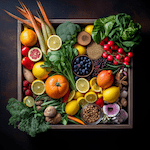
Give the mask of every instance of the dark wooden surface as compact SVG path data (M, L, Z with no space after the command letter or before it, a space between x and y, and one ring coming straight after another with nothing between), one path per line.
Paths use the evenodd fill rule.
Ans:
M65 148L67 149L76 148L80 149L81 147L91 149L104 147L105 148L114 148L119 149L131 146L130 144L143 146L145 145L141 145L142 141L141 137L142 133L146 133L145 127L149 120L144 118L146 114L145 102L150 98L145 99L148 94L144 93L147 88L143 86L147 82L148 86L148 79L145 83L146 76L149 70L145 67L148 59L150 30L150 16L149 1L141 0L102 0L41 0L49 18L96 18L105 17L110 15L119 13L124 12L131 15L133 20L140 23L142 26L142 34L143 40L141 44L134 49L133 79L133 83L134 88L133 92L134 98L134 105L133 110L134 116L133 123L133 129L129 130L79 130L50 130L46 133L39 134L36 138L32 138L26 134L8 125L8 121L11 115L5 109L8 99L12 97L17 98L17 21L4 13L2 9L5 9L21 17L17 11L15 10L15 6L19 6L18 0L0 0L0 120L0 133L1 137L0 144L2 150L7 150L11 148L28 150L33 149L44 149L49 145L54 145L54 142L57 142L56 148ZM35 15L38 8L35 0L22 0L32 11ZM52 146L48 147L52 149Z

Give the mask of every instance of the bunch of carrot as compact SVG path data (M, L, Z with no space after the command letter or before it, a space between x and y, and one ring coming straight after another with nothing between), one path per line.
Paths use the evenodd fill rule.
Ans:
M24 3L19 0L19 2L22 7L23 8L21 8L17 6L16 7L17 11L22 14L25 18L29 20L29 21L22 19L5 10L4 10L7 14L16 19L20 21L33 28L34 28L35 31L37 35L41 49L44 54L47 54L47 44L46 44L48 37L52 34L56 34L55 31L55 30L50 22L42 5L40 1L37 1L38 6L41 12L42 16L41 16L39 12L37 10L37 13L39 17L39 18L35 16L34 17L30 10L30 9L26 7ZM43 15L43 19L42 17Z

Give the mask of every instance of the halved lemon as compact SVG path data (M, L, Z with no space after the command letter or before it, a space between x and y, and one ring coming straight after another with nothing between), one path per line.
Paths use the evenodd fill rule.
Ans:
M87 103L88 105L88 103L85 99L84 97L79 97L77 100L77 102L80 106L81 104L82 109Z
M48 38L47 43L47 45L50 50L54 50L55 51L59 49L60 49L61 45L62 47L62 42L61 38L57 35L52 35Z
M33 107L33 106L35 103L34 98L30 96L26 96L23 101L23 103L25 103L27 107Z
M92 90L95 92L100 92L101 90L101 88L97 85L96 78L97 77L93 77L90 81L90 85Z
M86 93L89 89L90 85L89 87L89 81L87 79L83 78L79 78L76 82L76 86L77 90L81 93Z
M38 95L42 95L45 91L45 83L41 80L37 80L39 79L35 80L32 82L31 89L34 94Z
M75 90L72 90L69 95L67 102L71 101L73 99L75 95Z
M94 103L97 99L97 94L94 92L89 92L85 94L85 100L89 103Z

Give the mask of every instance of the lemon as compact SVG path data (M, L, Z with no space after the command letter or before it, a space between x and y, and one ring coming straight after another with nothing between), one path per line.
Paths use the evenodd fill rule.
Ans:
M81 105L82 109L87 103L88 105L88 103L85 99L84 97L79 97L77 100L78 104Z
M25 103L27 107L33 107L33 106L35 103L34 98L30 96L26 96L23 101L23 103Z
M81 93L86 93L89 89L89 81L87 79L83 78L79 78L76 82L76 86L77 90Z
M103 94L102 93L98 93L98 95L97 95L99 99L103 97Z
M44 65L44 61L40 61L36 63L35 63L32 69L32 72L34 76L38 79L43 80L47 78L49 73L51 72L47 72L46 69L47 68L42 68L41 65Z
M72 90L69 95L67 102L71 101L73 99L75 95L75 90Z
M78 112L79 108L79 104L78 104L77 100L73 100L69 102L68 102L65 107L65 110L66 114L70 115L74 115Z
M111 86L111 87L104 90L103 93L103 100L109 102L110 103L114 103L118 98L120 94L120 88L115 86Z
M92 33L94 25L88 25L85 27L85 31L91 35L92 35Z
M74 98L76 101L79 97L83 97L84 95L85 94L78 92L80 91L76 91L75 94Z
M47 43L47 45L50 50L54 50L55 51L59 49L60 49L61 45L62 47L62 42L61 38L57 35L52 35L48 38Z
M74 47L78 50L78 54L81 55L85 55L86 53L86 48L78 44L75 44Z
M101 90L101 89L97 84L96 79L97 81L96 77L93 77L90 81L90 85L92 90L95 92L100 92Z
M97 96L95 92L89 92L85 94L85 100L89 103L93 103L97 100Z
M34 80L31 85L31 89L34 94L38 95L42 95L45 91L45 83L41 80L37 80L39 79L35 80Z

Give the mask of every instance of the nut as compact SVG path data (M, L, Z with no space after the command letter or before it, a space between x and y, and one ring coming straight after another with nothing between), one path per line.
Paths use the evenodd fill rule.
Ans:
M127 100L124 98L122 98L121 101L122 106L126 107L127 105Z

